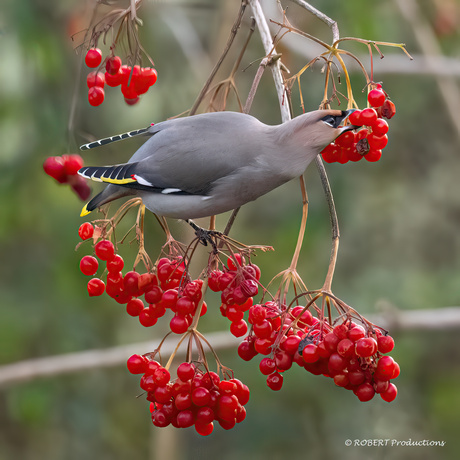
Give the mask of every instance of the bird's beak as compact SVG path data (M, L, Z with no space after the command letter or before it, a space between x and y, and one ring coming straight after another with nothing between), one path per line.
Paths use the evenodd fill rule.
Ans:
M342 133L346 131L352 130L360 127L358 126L347 124L349 125L344 125L340 127ZM343 113L343 117L342 119L343 121L347 119L351 113L352 113L358 109L348 109L348 110L341 112Z

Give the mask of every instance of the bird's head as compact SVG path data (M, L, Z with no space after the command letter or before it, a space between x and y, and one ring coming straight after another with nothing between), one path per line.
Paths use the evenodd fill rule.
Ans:
M342 122L356 109L344 110L320 110L309 112L293 119L290 123L294 123L291 129L294 128L292 133L303 146L318 153L326 146L332 142L344 132L357 128L353 125L342 125Z

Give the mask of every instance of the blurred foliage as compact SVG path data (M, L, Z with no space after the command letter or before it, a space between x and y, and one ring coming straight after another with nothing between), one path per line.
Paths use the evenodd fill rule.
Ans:
M140 10L142 43L153 58L159 74L158 82L136 107L126 107L118 91L110 91L102 107L90 108L85 97L85 72L81 70L81 41L90 17L92 3L69 0L5 0L0 7L0 167L0 255L0 365L25 359L151 339L151 333L104 299L89 299L77 264L85 249L77 251L80 203L73 193L44 175L41 165L46 157L76 151L82 142L147 125L181 113L192 105L211 68L205 64L192 67L194 57L187 54L169 26L179 17L189 22L212 66L223 47L240 2L229 1L146 2ZM123 368L105 369L41 380L0 390L0 460L166 458L279 459L294 456L328 459L336 458L451 459L458 457L460 359L458 334L451 332L401 332L394 335L397 345L393 356L401 364L398 399L390 405L379 400L364 404L323 378L292 369L280 394L269 391L255 364L236 359L236 351L224 353L222 358L252 390L246 421L228 433L220 429L204 440L190 430L153 430L144 398L137 399L138 379ZM390 123L390 142L379 164L360 163L328 166L341 226L341 245L333 292L365 314L375 312L378 301L383 299L401 309L423 309L458 305L460 268L459 143L432 76L396 73L379 76L397 106L397 115ZM289 264L298 231L301 205L298 183L293 182L242 209L232 236L247 243L274 245L276 253L261 254L257 259L266 281ZM411 54L419 52L410 29L399 16L393 2L325 0L314 5L339 21L341 35L406 43ZM328 212L314 165L306 174L310 204L308 227L299 270L309 288L321 287L328 263L330 234ZM459 1L419 1L446 55L459 59ZM279 123L279 112L269 72L264 76L251 113L268 123ZM243 102L264 51L255 33L236 78ZM445 440L447 446L434 448L396 447L344 447L345 439ZM135 138L85 155L87 163L103 164L126 160L140 143ZM323 93L320 65L302 76L306 110L316 109ZM330 42L330 31L317 20L287 1L295 26ZM246 13L241 31L218 78L226 78L247 34L250 12ZM153 218L148 221L152 253L159 250L163 240ZM283 47L283 59L294 72L306 59ZM202 322L207 331L222 329L228 325L216 313ZM364 106L363 77L352 75L358 102ZM174 233L184 232L182 223L173 223ZM157 452L160 447L172 450L171 456ZM297 99L293 99L297 115L301 110ZM218 310L218 301L209 308Z

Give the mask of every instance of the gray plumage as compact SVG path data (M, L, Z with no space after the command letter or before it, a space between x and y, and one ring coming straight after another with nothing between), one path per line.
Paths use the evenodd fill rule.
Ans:
M233 209L252 201L285 183L303 174L308 165L324 147L336 139L343 132L355 126L338 126L352 111L323 110L306 113L280 125L269 126L249 115L233 112L217 112L170 120L153 125L145 133L151 137L140 147L126 164L109 167L84 167L79 172L82 176L110 184L90 201L82 211L82 216L104 204L124 196L135 195L141 197L146 207L155 214L184 220L219 214Z

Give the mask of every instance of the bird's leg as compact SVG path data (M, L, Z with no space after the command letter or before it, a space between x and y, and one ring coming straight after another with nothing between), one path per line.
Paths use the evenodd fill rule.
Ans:
M208 242L209 242L213 249L213 251L217 252L217 247L215 242L212 237L221 236L221 232L214 230L208 230L197 225L194 221L190 219L184 220L193 228L198 239L206 247Z

